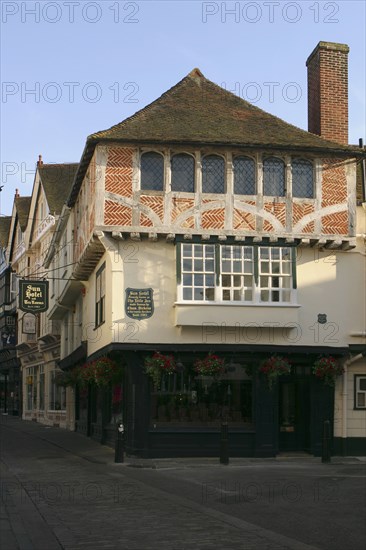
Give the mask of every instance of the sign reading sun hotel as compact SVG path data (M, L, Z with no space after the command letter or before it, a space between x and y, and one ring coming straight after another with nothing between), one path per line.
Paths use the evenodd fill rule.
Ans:
M19 280L19 307L23 312L40 313L48 310L48 281Z

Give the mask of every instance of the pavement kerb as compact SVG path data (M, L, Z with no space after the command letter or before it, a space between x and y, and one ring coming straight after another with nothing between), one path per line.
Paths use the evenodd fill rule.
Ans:
M311 455L289 456L280 455L275 457L264 458L244 457L233 457L229 459L229 464L220 464L219 457L193 457L171 458L142 458L125 455L123 463L114 463L114 449L99 443L81 434L60 428L51 427L38 423L22 420L17 417L0 417L1 425L29 433L87 461L98 464L104 464L125 467L148 469L205 468L209 467L222 468L236 468L256 465L295 464L308 465L312 463L321 464L321 457L315 457ZM332 456L330 465L366 463L366 457L352 457ZM329 466L324 463L324 467Z

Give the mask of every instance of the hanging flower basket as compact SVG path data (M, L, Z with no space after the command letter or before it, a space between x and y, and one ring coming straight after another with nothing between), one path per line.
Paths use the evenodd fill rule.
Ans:
M78 367L65 371L56 371L54 380L56 385L62 387L75 387L80 381L80 369Z
M216 355L212 354L208 354L204 359L199 359L195 361L194 365L194 369L196 373L200 375L213 376L218 376L222 374L225 370L225 360L220 358Z
M291 366L290 362L286 358L279 356L271 356L262 362L259 368L259 372L266 376L267 378L269 388L272 389L273 385L277 380L278 376L289 374L291 371Z
M91 384L100 387L106 387L111 384L115 384L122 381L122 376L123 372L121 366L117 365L114 361L107 357L102 357L90 362L85 363L80 369L80 383L86 385Z
M334 386L335 384L336 377L344 373L344 369L333 356L329 356L327 357L320 357L314 364L312 370L314 375L318 378L324 381L324 383L330 386Z
M152 357L146 357L144 367L145 373L149 375L153 381L154 387L156 389L160 389L161 379L162 374L172 374L176 372L176 364L173 355L164 355L159 352L155 352Z

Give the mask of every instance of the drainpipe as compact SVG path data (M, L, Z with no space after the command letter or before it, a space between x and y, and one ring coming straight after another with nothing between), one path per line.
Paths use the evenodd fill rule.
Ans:
M342 442L342 455L345 456L347 433L347 406L348 386L348 382L347 378L348 374L348 367L353 363L364 356L363 352L357 355L346 360L343 366L344 370L342 384L342 436L341 434Z

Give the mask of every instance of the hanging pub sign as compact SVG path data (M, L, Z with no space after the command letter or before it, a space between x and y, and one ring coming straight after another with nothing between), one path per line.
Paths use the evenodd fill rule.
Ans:
M131 318L137 320L141 320L149 318L153 315L154 310L153 295L153 289L149 288L145 289L126 288L126 296L125 307L126 315Z
M48 307L48 281L26 280L19 280L19 307L22 311L32 313L39 313L47 311Z
M34 314L29 313L25 313L22 318L22 333L25 334L36 334L36 318Z

